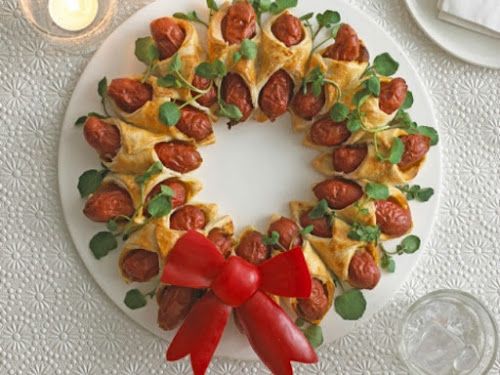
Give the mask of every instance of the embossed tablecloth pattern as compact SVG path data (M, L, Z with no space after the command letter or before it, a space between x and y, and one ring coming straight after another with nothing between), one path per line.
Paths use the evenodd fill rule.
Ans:
M0 374L77 374L81 375L120 374L190 374L188 361L166 364L164 360L165 343L130 321L100 290L79 259L64 225L57 188L57 149L60 128L66 106L76 82L90 56L71 56L48 45L29 28L15 0L0 1L0 370ZM420 74L431 95L440 125L444 154L444 177L439 217L422 260L411 278L384 309L354 333L320 350L321 362L312 366L297 366L298 374L400 374L408 372L396 356L395 324L406 307L420 296L438 288L456 288L471 292L485 302L499 322L500 313L500 72L471 66L451 57L436 46L418 29L401 0L350 0L383 26L404 48ZM217 359L210 368L210 374L259 374L268 372L258 363ZM116 25L147 1L120 1ZM491 374L500 374L500 361L498 357Z

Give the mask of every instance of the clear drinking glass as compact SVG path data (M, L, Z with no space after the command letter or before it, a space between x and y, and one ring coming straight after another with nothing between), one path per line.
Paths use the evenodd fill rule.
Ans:
M430 293L416 301L408 310L399 327L399 351L401 357L413 374L426 375L474 375L484 374L493 366L498 348L498 335L495 321L484 305L470 294L456 290L439 290Z
M69 31L58 26L51 17L49 10L49 4L50 0L19 0L20 7L25 17L36 30L50 43L68 52L74 53L85 54L96 49L102 40L106 37L112 23L112 19L115 12L117 0L99 0L97 14L93 21L84 29L76 31Z

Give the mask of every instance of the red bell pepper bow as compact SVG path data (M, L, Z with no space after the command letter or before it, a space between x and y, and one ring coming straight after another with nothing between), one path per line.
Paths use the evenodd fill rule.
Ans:
M193 307L175 336L166 353L167 360L172 361L180 359L189 354L194 374L201 375L205 373L222 335L230 314L233 308L253 349L272 372L278 375L286 375L293 374L290 361L313 363L317 361L317 355L306 338L289 317L266 293L287 297L308 298L311 292L311 277L301 249L297 248L280 254L256 266L237 256L224 259L213 243L197 231L189 231L177 241L168 256L161 280L165 283L185 287L210 289Z

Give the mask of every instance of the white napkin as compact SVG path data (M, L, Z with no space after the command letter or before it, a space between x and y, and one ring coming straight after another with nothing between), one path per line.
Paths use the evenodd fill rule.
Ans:
M439 12L438 17L443 20L468 29L494 37L500 38L500 0L438 0L438 8Z

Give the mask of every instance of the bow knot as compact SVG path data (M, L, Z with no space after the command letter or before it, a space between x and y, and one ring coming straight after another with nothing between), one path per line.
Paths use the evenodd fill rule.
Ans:
M253 349L275 375L288 375L293 373L290 361L312 363L317 361L317 355L305 337L279 305L270 298L268 294L287 297L308 298L311 292L311 277L301 249L297 248L280 254L256 266L237 256L224 259L213 243L197 231L189 231L175 243L167 258L161 281L165 283L185 287L210 289L192 308L167 350L167 360L176 360L190 354L194 375L204 374L219 342L233 308Z

